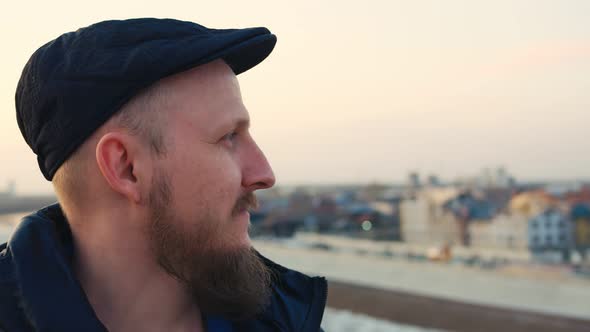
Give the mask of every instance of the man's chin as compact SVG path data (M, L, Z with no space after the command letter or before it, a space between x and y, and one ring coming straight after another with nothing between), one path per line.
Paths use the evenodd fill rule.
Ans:
M238 213L234 215L234 222L239 225L240 228L247 230L250 225L250 213L246 210L243 211Z
M195 279L189 277L188 285L201 309L205 313L222 315L228 318L240 320L253 316L263 310L269 303L271 290L270 286L271 274L260 257L251 246L248 245L241 249L227 249L210 253L209 259L206 265L201 265L193 271Z
M236 235L231 238L231 242L227 243L226 242L223 246L226 248L231 251L241 251L245 250L252 249L252 242L247 231Z
M232 242L227 244L234 248L234 245L239 248L247 248L251 247L251 240L249 236L250 222L250 215L248 211L244 211L239 213L234 216L234 224L230 227L237 233Z

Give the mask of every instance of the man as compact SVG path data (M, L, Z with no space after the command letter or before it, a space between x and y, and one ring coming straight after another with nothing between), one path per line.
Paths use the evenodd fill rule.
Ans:
M249 133L249 114L242 102L236 75L256 65L271 53L277 38L264 28L214 30L192 23L173 20L138 19L102 22L61 36L37 50L24 68L16 93L17 120L24 138L37 156L42 174L53 183L59 202L25 218L7 243L0 247L0 331L319 331L326 298L326 281L322 278L311 278L266 260L253 249L248 236L249 210L256 207L255 191L271 187L276 180L267 161Z

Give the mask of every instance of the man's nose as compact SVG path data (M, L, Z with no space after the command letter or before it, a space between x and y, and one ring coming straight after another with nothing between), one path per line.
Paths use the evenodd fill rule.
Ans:
M246 153L243 160L244 161L243 172L242 185L246 190L251 191L270 188L275 185L276 180L273 171L264 154L255 142L252 140L251 148Z

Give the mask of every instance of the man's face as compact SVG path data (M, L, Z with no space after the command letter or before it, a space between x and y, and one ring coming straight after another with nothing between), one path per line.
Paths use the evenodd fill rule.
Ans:
M152 222L148 231L152 247L160 265L167 271L186 284L203 311L239 316L252 314L267 302L269 293L269 273L252 249L248 235L249 219L248 209L255 206L253 191L273 186L275 180L270 165L248 132L249 116L242 102L237 79L229 67L220 60L197 68L166 80L164 87L166 91L164 137L166 154L156 160L150 198Z

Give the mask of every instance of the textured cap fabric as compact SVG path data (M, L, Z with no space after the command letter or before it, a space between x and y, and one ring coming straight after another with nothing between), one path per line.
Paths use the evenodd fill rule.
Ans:
M137 93L163 78L218 59L223 59L237 75L257 65L272 52L277 39L267 28L221 29L210 29L195 23L170 19L143 18L117 21L104 21L63 35L39 48L32 56L24 68L17 87L15 99L18 125L27 143L36 154L41 171L47 180L51 180L57 170L80 145Z

